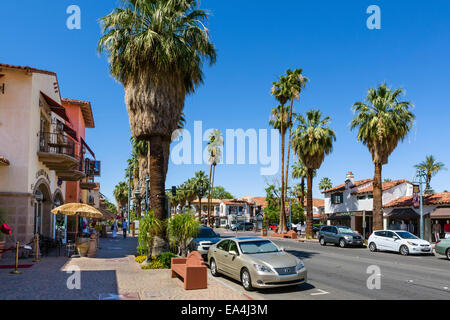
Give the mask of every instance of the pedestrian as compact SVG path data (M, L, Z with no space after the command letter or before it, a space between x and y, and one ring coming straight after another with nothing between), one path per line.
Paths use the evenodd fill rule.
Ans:
M115 219L112 225L112 229L113 235L112 233L113 238L116 238L117 236L117 219Z
M128 225L126 217L123 221L122 225L123 233L123 238L125 239L127 235L127 229Z

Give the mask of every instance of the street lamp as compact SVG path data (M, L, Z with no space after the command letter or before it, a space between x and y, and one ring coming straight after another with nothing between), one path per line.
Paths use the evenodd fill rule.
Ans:
M423 206L423 185L426 184L427 175L424 169L418 169L413 179L413 183L419 185L420 191L420 238L424 240L424 225Z

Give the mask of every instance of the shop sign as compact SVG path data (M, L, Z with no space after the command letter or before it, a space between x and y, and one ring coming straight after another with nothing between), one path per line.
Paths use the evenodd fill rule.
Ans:
M416 208L420 207L420 186L418 185L413 185L413 207Z
M353 212L343 212L345 213L341 213L340 216L353 216L356 214Z

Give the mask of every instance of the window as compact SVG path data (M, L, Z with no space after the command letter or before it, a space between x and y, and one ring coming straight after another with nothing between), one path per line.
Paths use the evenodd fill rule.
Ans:
M373 195L368 195L368 199L373 199Z
M243 253L246 254L257 254L270 253L279 252L279 251L278 247L268 240L261 240L257 241L249 241L240 243L240 247Z
M234 251L238 254L239 254L239 251L237 245L235 241L229 241L230 243L229 248L229 252Z
M228 248L230 240L225 240L221 242L217 245L217 248L221 250L228 251Z
M377 236L384 237L386 236L386 232L384 231L379 231L375 232L376 237Z
M332 194L331 197L331 203L334 204L339 204L343 203L343 193L335 193L337 194Z
M362 196L357 196L357 200L363 200L367 199L367 195L360 195Z
M386 231L386 235L384 235L388 238L394 238L395 234L394 233L390 231Z

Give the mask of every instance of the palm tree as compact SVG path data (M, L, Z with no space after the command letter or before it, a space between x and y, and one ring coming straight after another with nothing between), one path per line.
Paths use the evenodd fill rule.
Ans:
M327 177L323 177L319 183L319 190L324 191L332 188L332 184L331 180Z
M302 160L297 160L292 167L292 178L295 179L301 179L301 185L300 183L301 192L300 201L302 206L304 206L305 190L305 179L307 179L308 170L307 169L301 161ZM313 175L314 178L316 175L316 170L314 170Z
M98 42L98 53L104 52L108 55L111 74L124 85L126 102L131 129L134 137L145 140L149 142L150 203L156 217L161 220L166 219L165 204L165 163L169 157L171 136L177 128L184 105L186 95L194 93L197 86L203 82L203 62L216 63L216 50L209 38L208 31L204 24L208 19L207 13L203 10L198 9L198 0L122 0L123 5L101 19L103 37ZM155 238L155 253L159 254L168 250L168 242L164 231Z
M431 189L430 184L432 177L436 175L439 171L443 170L447 170L443 162L437 162L433 155L429 155L431 156L426 156L426 159L418 164L414 166L417 170L423 170L426 174L426 189Z
M119 211L127 204L128 200L128 187L127 183L122 181L117 184L113 192L116 202L118 206L118 211Z
M208 191L209 185L209 178L205 173L204 171L198 171L200 172L196 172L194 177L192 181L192 185L194 192L195 196L198 197L199 201L199 218L201 221L202 217L202 199L206 194L207 189Z
M307 236L312 236L313 234L312 224L313 220L312 203L312 187L314 170L319 169L323 161L325 156L332 152L333 143L336 139L334 131L329 128L330 118L326 117L322 119L322 113L318 110L311 110L306 113L306 119L302 116L297 117L299 125L293 134L292 142L293 144L293 149L307 169Z
M208 223L211 228L212 222L210 210L211 203L212 193L214 182L215 172L215 168L221 160L222 156L222 147L224 143L223 136L220 130L216 129L211 132L209 137L208 148L210 168L209 190L208 193Z
M271 113L272 118L269 123L274 129L278 129L280 133L281 137L281 151L282 155L281 178L281 195L280 199L281 203L280 221L280 225L279 232L282 233L287 231L285 208L285 200L284 196L285 192L284 177L284 166L285 144L285 135L287 126L291 124L288 121L288 108L281 104L277 108L273 108Z
M300 94L302 90L305 86L309 79L302 75L303 69L297 69L293 71L289 69L286 73L287 73L287 80L288 84L287 84L289 92L288 96L290 101L289 116L289 122L288 145L286 163L285 186L285 193L284 197L286 198L288 186L289 168L290 157L291 141L292 129L293 123L292 118L297 115L293 111L293 107L294 99L299 100Z
M375 168L373 187L373 215L374 229L383 229L382 214L382 166L388 163L388 157L395 149L399 142L403 140L408 134L413 125L415 118L414 114L409 110L412 106L410 102L404 101L399 102L399 96L405 92L401 89L393 90L389 89L386 84L382 84L376 89L369 89L366 99L367 104L360 102L356 102L352 108L355 116L351 123L351 130L358 128L357 140L362 142L370 151Z

